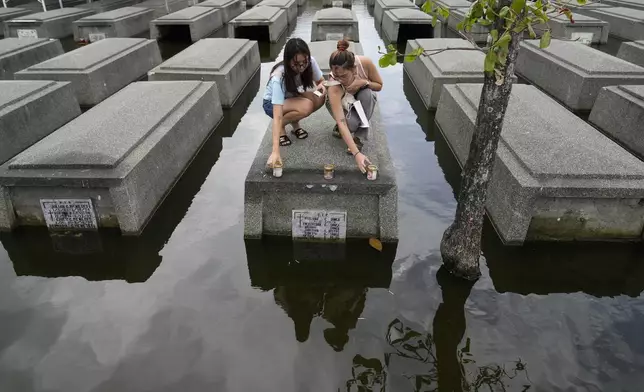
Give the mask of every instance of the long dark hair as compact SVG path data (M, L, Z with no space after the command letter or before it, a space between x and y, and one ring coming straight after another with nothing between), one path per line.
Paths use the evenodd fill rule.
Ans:
M295 79L298 73L291 68L291 62L299 53L307 57L308 65L300 75L300 78L303 88L314 87L313 75L310 50L306 42L299 38L291 38L285 44L283 60L275 65L271 71L272 74L276 68L282 65L284 66L284 71L283 82L286 92L293 94L298 94L297 88L298 86Z
M344 69L353 69L355 66L355 56L353 52L347 50L349 47L349 42L343 39L337 42L337 50L333 52L330 56L329 61L329 65L331 69L335 66L338 66Z

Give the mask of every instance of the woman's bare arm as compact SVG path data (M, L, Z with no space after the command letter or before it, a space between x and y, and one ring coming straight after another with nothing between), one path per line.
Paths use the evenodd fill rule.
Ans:
M369 88L374 91L381 91L383 86L383 81L376 66L371 59L365 57L361 57L361 60L366 72L370 82L369 84Z
M344 112L341 101L343 94L343 90L341 86L335 85L327 88L332 114L338 126L339 131L342 137L352 154L356 155L359 150L354 141L348 128Z

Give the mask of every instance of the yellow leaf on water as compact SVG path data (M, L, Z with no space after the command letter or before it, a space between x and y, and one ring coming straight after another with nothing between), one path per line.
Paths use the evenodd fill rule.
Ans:
M383 246L382 245L381 241L376 238L373 238L373 237L369 239L369 242L370 246L379 251L382 251Z

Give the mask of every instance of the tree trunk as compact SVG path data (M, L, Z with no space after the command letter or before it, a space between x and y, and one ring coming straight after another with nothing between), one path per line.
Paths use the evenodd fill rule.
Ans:
M455 220L445 232L440 246L443 262L448 270L455 275L470 280L476 280L480 275L479 262L483 221L487 196L487 187L492 173L502 126L512 87L512 81L522 33L512 32L504 73L505 77L501 85L497 85L494 74L486 72L478 109L476 124L467 160L463 170L461 186Z

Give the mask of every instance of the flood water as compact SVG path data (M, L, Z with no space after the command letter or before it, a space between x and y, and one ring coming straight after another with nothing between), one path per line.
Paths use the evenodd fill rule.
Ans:
M244 178L269 121L260 107L264 83L282 47L262 46L264 63L237 106L233 107L139 238L122 238L116 231L75 237L49 236L45 230L23 229L0 235L0 392L47 391L141 392L146 391L491 391L644 391L644 254L640 246L619 244L528 245L521 248L503 247L490 225L485 228L483 276L473 285L452 279L441 267L438 242L454 215L460 169L400 65L381 70L385 87L379 99L398 180L400 243L379 253L360 240L338 250L345 258L345 263L297 262L297 255L308 250L294 249L288 241L243 242ZM360 20L360 38L367 55L377 59L377 47L383 43L363 2L353 4ZM309 0L290 35L309 39L312 17L322 0Z

